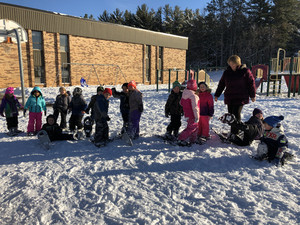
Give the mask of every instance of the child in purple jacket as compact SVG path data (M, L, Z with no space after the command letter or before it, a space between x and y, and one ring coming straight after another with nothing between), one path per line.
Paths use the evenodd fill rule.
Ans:
M3 118L4 116L3 112L4 113L5 111L5 115L7 123L7 127L9 131L8 134L10 136L14 136L21 132L21 131L18 130L18 108L21 109L24 107L19 103L18 99L14 96L14 88L12 87L8 87L5 92L5 94L2 100L0 108L0 114Z

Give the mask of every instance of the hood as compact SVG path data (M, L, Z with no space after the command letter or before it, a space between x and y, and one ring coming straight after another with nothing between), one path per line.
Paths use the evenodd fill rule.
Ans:
M32 96L34 91L39 91L41 96L42 96L42 93L40 87L34 87L31 92L31 94Z
M54 125L56 123L56 119L54 115L50 114L52 115L47 116L46 121L48 124L48 119L51 118L53 118L55 122L54 121Z
M187 89L184 89L183 93L182 94L182 98L185 99L191 98L194 94L195 96L195 92L191 90Z

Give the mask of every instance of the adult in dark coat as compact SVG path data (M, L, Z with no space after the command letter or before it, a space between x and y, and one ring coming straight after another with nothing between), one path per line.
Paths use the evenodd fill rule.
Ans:
M241 112L244 105L249 103L249 96L253 103L256 99L256 95L255 80L250 70L246 66L241 64L241 60L239 56L235 55L229 57L227 62L229 65L227 69L224 72L219 82L217 89L215 93L215 100L216 102L224 90L224 101L228 108L228 113L233 114L238 121L241 121ZM231 133L236 134L238 133L238 130L231 126Z

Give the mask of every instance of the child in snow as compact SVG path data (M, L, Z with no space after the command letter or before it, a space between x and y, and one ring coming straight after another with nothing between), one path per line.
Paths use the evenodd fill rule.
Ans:
M9 130L8 135L10 136L14 136L21 132L21 131L18 130L18 108L21 109L24 107L19 103L18 99L14 96L14 88L12 87L8 87L5 92L5 94L2 100L0 108L0 114L3 118L4 116L3 112L4 113L5 111L5 115L7 124L7 129Z
M109 101L110 96L111 98L112 93L111 89L107 88L106 87L102 94L98 95L96 99L96 101L94 105L94 113L96 124L96 130L94 138L94 143L96 147L100 147L105 145L109 140L109 129L107 121L111 120L110 119L108 115Z
M198 138L202 139L202 138L206 140L210 138L209 131L209 122L212 117L213 117L214 111L214 104L213 97L211 93L211 90L205 82L201 82L197 85L199 86L199 94L198 94L200 101L200 117L198 125Z
M128 83L129 95L129 106L130 110L129 117L129 135L132 139L136 139L139 138L139 133L140 131L139 124L142 112L143 112L143 108L142 93L137 89L136 82L133 80Z
M73 134L68 134L62 133L62 129L56 122L56 118L54 115L50 115L46 118L46 122L48 122L42 126L42 130L45 130L47 133L49 137L50 141L61 140L74 140Z
M197 89L197 84L195 80L189 80L187 83L187 87L183 92L182 97L180 103L181 104L183 108L184 116L188 118L187 124L187 128L183 130L180 134L178 138L179 141L178 144L184 146L188 145L190 143L195 143L197 139L198 128L198 124L200 115L200 102L199 98L195 93Z
M173 84L173 88L171 92L165 105L165 116L167 117L171 116L171 121L169 125L167 127L167 131L165 135L166 138L171 140L172 138L173 140L172 132L174 133L173 134L177 139L178 135L179 129L181 125L181 117L183 113L183 110L181 104L180 106L180 102L182 95L180 82L176 81Z
M235 129L237 129L241 131L237 134L233 134L231 133L229 137L225 140L231 143L233 143L240 146L247 146L252 144L253 140L259 140L263 135L264 130L263 127L263 113L260 109L256 108L253 111L251 118L246 122L244 123L237 120L233 114L226 113L226 114L219 119L224 123L228 124Z
M69 107L70 101L71 103L71 98L67 93L65 88L64 87L60 87L59 90L60 94L58 96L57 94L56 100L53 106L54 111L54 115L57 121L59 114L61 115L61 119L60 126L63 130L64 129L67 127L66 121L67 111Z
M280 115L282 116L270 116L266 118L265 118L263 123L265 131L257 150L258 156L261 160L266 159L270 162L274 160L276 166L284 165L286 161L294 157L293 156L293 155L287 152L286 153L288 146L288 141L284 133L284 131L283 127L280 123L283 119L284 121L284 116Z
M97 96L101 95L103 93L104 89L104 87L102 86L98 86L97 89L97 94L92 96L89 104L88 105L87 109L85 111L88 115L91 109L91 117L93 121L94 119L94 105L96 101Z
M82 123L82 119L84 114L87 107L86 101L84 99L82 95L82 89L78 87L76 87L73 92L73 96L69 106L69 111L73 112L72 113L69 122L69 127L71 132L74 132L76 127L79 133L82 134L83 125Z
M112 94L114 98L119 98L120 100L120 109L123 121L123 125L121 133L123 133L125 128L126 131L128 131L129 121L129 96L128 83L124 83L122 86L122 91L120 92L116 91L116 89L114 88L112 88Z
M32 91L30 96L27 101L24 108L24 117L26 113L27 108L29 111L29 120L27 129L27 133L30 137L31 136L35 135L37 132L41 130L42 124L42 114L43 110L46 117L46 103L39 87L34 87Z

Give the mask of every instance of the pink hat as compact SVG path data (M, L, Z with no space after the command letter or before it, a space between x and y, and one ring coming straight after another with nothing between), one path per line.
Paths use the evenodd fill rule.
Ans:
M12 87L8 87L5 92L5 94L14 94L14 88Z
M197 84L196 80L189 80L187 83L187 89L196 91L197 89Z

